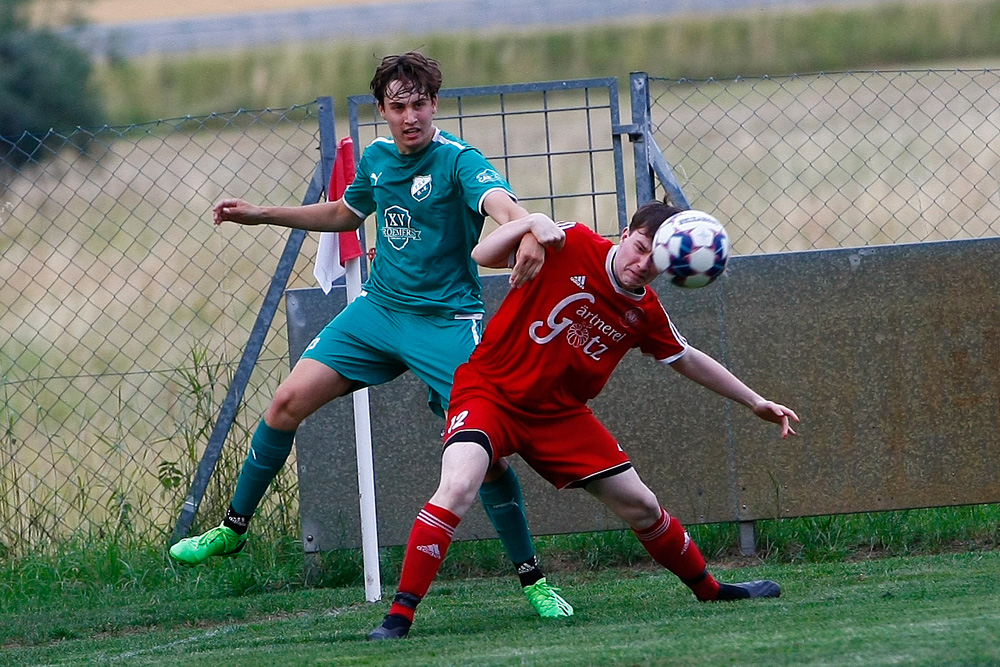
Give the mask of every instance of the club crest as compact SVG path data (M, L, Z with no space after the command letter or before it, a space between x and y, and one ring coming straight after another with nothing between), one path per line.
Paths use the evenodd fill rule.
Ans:
M417 202L422 201L428 197L431 192L432 186L432 177L429 175L417 175L413 180L411 186L411 195Z

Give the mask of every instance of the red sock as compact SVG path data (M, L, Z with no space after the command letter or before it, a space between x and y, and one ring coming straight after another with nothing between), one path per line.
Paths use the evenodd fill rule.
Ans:
M715 600L719 590L719 584L707 570L705 561L696 544L691 539L678 519L671 517L663 508L660 519L651 526L641 531L634 531L639 540L654 560L680 578L695 594L699 600Z
M399 594L390 609L389 614L398 614L412 621L414 617L416 603L425 596L445 556L452 539L454 531L461 519L449 510L427 503L418 515L411 530L405 552L403 566L398 589Z

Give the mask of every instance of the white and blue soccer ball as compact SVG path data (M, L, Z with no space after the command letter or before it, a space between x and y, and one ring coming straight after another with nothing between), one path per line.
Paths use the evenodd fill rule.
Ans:
M675 285L687 288L697 288L710 284L723 273L730 255L730 241L723 225L712 215L698 210L688 210L676 214L664 221L655 233L652 246L653 261L657 269Z

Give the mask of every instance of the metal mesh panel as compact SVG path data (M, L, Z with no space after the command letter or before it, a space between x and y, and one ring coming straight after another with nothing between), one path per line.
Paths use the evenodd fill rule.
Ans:
M612 131L619 122L617 79L590 79L574 81L447 89L441 91L434 124L478 148L508 180L524 206L529 210L545 212L556 220L576 220L587 224L603 235L615 238L627 219L625 194L617 185L623 170L620 138ZM387 125L380 117L372 95L350 97L352 134L359 151L377 136L388 135Z
M315 104L281 110L247 111L40 137L34 158L15 169L7 158L0 162L0 346L0 419L0 543L15 552L73 535L129 530L138 535L167 530L176 517L205 440L247 338L286 236L280 229L211 225L211 204L224 195L277 204L299 204L317 162L318 131ZM217 485L226 503L253 427L288 365L284 322L275 322L246 396L246 420L230 434L228 466L221 467ZM294 525L295 493L279 498L286 525ZM303 259L292 282L311 284L311 270Z
M650 78L650 105L654 134L692 206L715 212L729 229L737 254L983 237L1000 234L1000 200L997 177L1000 154L1000 109L997 104L998 73L988 70L853 72L802 76L696 80Z

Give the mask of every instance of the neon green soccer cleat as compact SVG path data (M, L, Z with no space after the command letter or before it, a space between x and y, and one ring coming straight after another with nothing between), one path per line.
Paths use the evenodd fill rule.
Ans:
M240 552L246 544L247 536L238 534L230 528L220 525L199 536L182 539L169 548L169 555L174 561L187 565L198 565L213 556L232 556Z
M539 615L544 618L555 618L573 616L573 607L558 594L559 589L549 585L544 577L534 584L522 588L529 602Z

